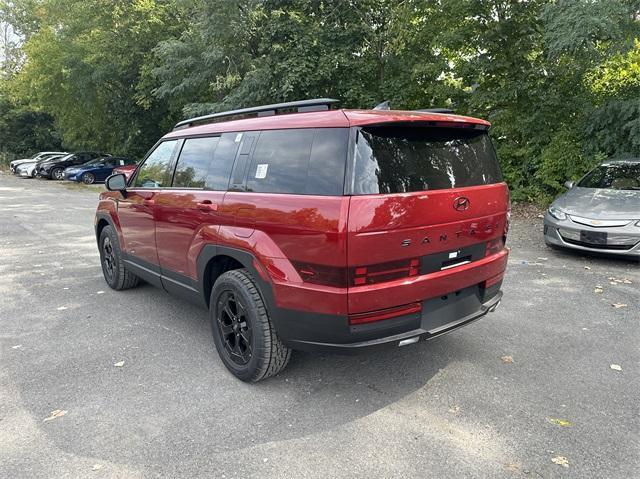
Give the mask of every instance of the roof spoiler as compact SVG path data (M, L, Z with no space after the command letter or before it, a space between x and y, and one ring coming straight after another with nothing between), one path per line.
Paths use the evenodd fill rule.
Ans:
M259 116L272 116L277 114L279 110L294 110L298 112L324 111L330 109L332 105L338 103L339 100L327 98L319 98L317 99L311 99L246 108L210 114L187 119L179 122L174 126L174 130L189 127L197 123L210 123L222 118L235 117L244 117L256 114Z

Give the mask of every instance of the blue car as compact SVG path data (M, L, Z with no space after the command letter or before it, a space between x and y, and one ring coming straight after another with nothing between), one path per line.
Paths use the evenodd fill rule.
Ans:
M96 182L101 182L105 181L107 177L111 175L114 168L120 166L136 164L135 160L124 157L104 157L97 158L81 165L70 167L64 170L64 178L71 181L82 182L86 184L92 184Z

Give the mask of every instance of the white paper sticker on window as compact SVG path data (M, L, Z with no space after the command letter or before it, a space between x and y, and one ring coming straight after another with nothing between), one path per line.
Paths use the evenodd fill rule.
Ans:
M458 254L457 250L456 252L453 252L449 253L449 259L457 258Z
M235 142L237 143L241 141L242 137L242 133L238 133L235 138Z
M258 164L257 167L256 171L255 178L259 179L263 179L266 178L268 168L268 164Z

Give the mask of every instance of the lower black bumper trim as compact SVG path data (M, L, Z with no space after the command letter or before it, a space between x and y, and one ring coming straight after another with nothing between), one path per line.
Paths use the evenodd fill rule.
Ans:
M295 349L311 351L328 351L345 354L356 354L362 352L373 350L400 346L400 342L411 338L418 337L418 341L432 339L460 328L481 318L491 311L496 309L501 300L503 294L500 290L496 295L483 304L479 310L464 317L428 331L424 329L420 328L405 332L380 338L357 342L349 343L336 343L318 342L298 340L291 340L287 341L289 346Z

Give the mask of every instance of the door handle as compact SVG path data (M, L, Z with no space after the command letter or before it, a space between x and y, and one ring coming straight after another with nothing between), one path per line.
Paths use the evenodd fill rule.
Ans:
M153 199L144 199L143 201L143 205L146 206L154 206L155 204L155 200Z
M213 203L209 200L204 200L204 201L196 203L197 210L198 209L202 211L217 211L218 207L218 205Z

